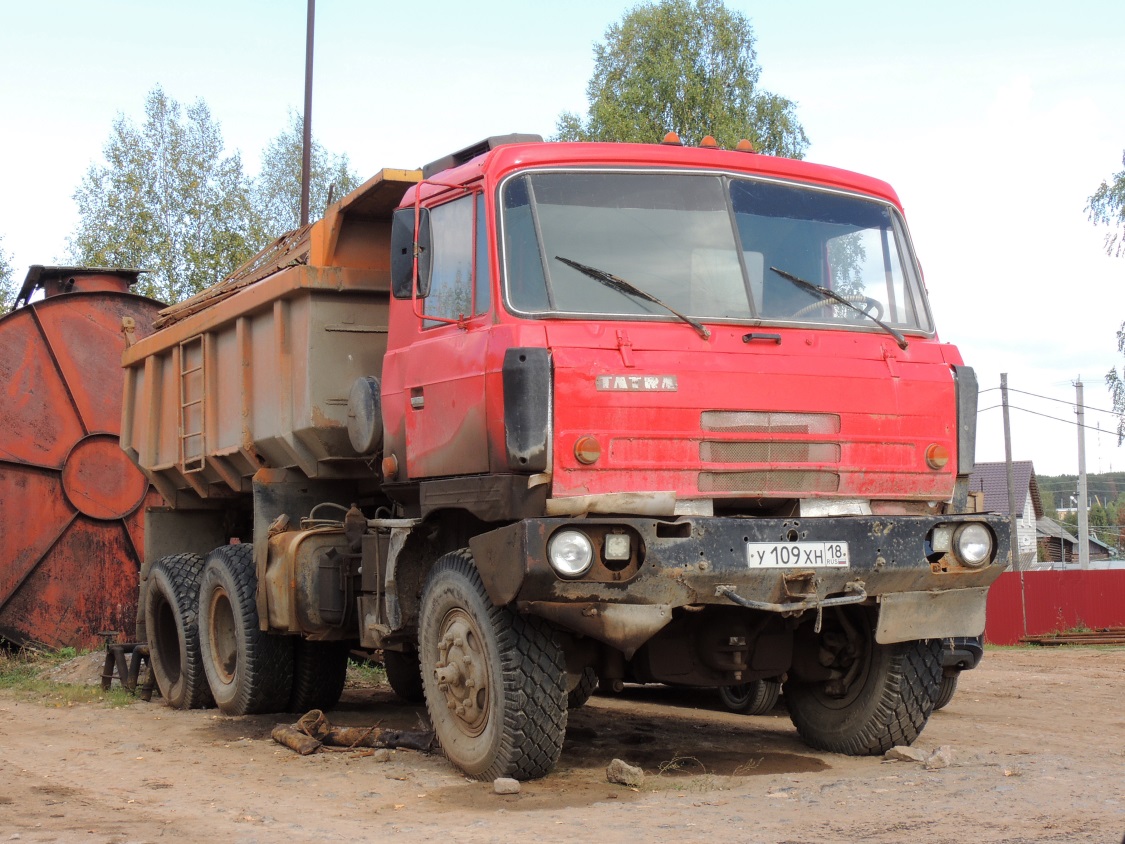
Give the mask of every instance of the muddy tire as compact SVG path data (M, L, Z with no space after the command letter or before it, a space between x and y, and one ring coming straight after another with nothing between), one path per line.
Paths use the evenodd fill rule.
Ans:
M909 745L918 737L932 711L942 676L940 640L913 641L882 645L876 643L867 617L856 614L847 626L852 639L852 648L839 650L837 667L852 676L846 690L832 689L830 683L789 681L784 686L785 699L791 719L803 739L813 748L856 756L881 754L895 745Z
M256 575L251 544L221 546L207 556L200 582L199 613L200 643L203 663L210 689L216 704L227 716L286 710L289 703L293 678L293 640L287 637L271 635L260 630L256 602Z
M948 675L943 675L938 691L938 695L933 707L934 711L944 708L952 699L956 691L960 672L956 672Z
M520 616L507 609L494 607L488 598L468 548L443 556L434 566L424 588L420 612L419 636L423 686L430 719L447 759L468 776L485 781L508 776L522 781L545 775L553 768L561 753L567 718L567 687L564 654L549 624L538 618Z
M585 705L598 687L598 676L594 668L589 666L579 673L568 673L567 678L568 691L567 696L567 709L578 709Z
M781 684L775 679L761 679L735 686L719 687L718 692L724 707L733 712L751 715L765 715L772 711L780 698Z
M293 678L288 707L288 711L302 714L312 709L331 710L338 704L345 685L350 643L337 641L317 642L301 639L295 642L293 648Z
M213 705L201 658L198 628L198 606L199 584L203 566L202 558L194 554L180 554L162 558L153 565L149 573L143 610L148 638L150 665L161 695L169 706L179 709L202 708Z
M384 651L383 663L389 685L398 697L407 703L418 704L425 700L418 653L414 650L404 651Z

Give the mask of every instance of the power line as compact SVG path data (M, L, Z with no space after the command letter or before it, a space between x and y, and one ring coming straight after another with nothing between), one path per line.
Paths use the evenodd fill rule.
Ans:
M1079 426L1076 421L1061 418L1013 405L1009 404L1009 409L1013 410L1017 410L1076 427L1081 427L1087 430L1108 434L1112 436L1117 436L1117 434L1113 429L1103 428L1097 425L1093 426L1086 424ZM978 414L1001 407L1003 405L994 405L989 407L977 410Z
M1042 395L1009 387L1008 390L1011 393L1019 393L1024 395L1075 407L1075 402ZM1088 405L1084 405L1084 410L1102 413L1119 418L1122 414L1117 411L1092 407ZM999 390L1002 388L996 387L978 391L978 395L982 395L985 393ZM986 410L1001 406L1002 405L994 405L986 409Z
M1020 394L1068 405L1074 407L1076 403L1073 401L1069 401L1033 393L1009 387L1009 392L1020 393ZM1084 410L1103 413L1114 416L1119 416L1117 412L1084 405Z

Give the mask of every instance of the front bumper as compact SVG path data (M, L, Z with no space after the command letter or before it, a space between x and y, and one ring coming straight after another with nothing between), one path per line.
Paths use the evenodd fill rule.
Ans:
M677 519L592 517L578 519L544 518L528 519L478 536L470 542L485 587L494 605L511 605L630 652L668 623L675 608L759 604L772 606L762 610L794 615L812 611L825 601L863 594L862 601L880 604L879 642L976 635L983 630L984 601L988 587L1010 562L1009 533L1005 517L978 514L927 516L842 516L778 519L685 516ZM632 536L636 552L629 564L609 567L600 560L581 579L561 578L547 562L547 544L553 534L566 528L586 531L600 552L599 536L624 532ZM747 555L747 543L848 542L849 566L750 567ZM958 564L951 554L935 554L928 542L936 525L955 525L970 521L981 522L992 532L993 554L988 564L972 569Z

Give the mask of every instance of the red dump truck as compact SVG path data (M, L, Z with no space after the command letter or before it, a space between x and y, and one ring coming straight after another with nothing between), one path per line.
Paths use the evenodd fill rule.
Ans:
M163 696L175 707L216 705L229 714L328 707L338 701L349 649L382 650L391 685L405 698L425 701L441 748L469 777L538 777L553 769L563 745L568 707L582 704L597 682L639 681L712 688L781 679L792 722L812 747L869 755L915 740L931 713L941 680L941 641L983 631L987 587L1011 560L1005 519L966 512L966 481L973 464L977 384L955 347L939 342L899 200L886 183L830 167L709 146L545 143L533 135L491 138L416 171L383 171L219 286L164 313L158 330L127 349L122 445L166 501L147 510L139 628Z

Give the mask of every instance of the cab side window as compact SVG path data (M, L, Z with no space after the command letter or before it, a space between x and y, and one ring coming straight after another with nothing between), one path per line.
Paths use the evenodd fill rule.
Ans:
M423 303L423 311L428 316L454 320L486 312L490 304L490 280L483 194L462 197L429 210L432 229L432 272L429 292ZM432 328L446 323L428 318L423 324L424 328Z

